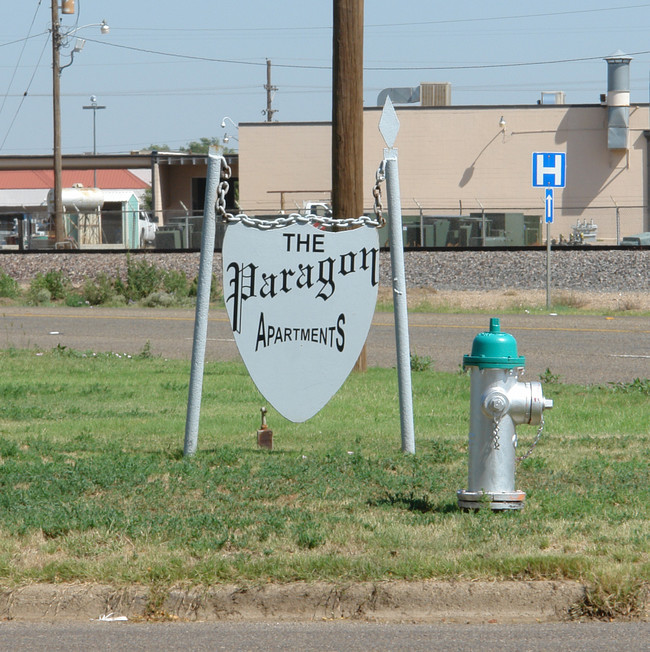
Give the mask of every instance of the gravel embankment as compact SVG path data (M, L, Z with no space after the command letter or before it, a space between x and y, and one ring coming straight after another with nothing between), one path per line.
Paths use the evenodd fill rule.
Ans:
M461 290L544 289L546 281L546 252L541 250L521 251L446 251L405 253L407 287L457 291ZM554 249L551 258L551 274L553 288L584 292L642 292L650 290L650 250L640 250L587 248L579 250ZM126 253L91 254L81 253L4 253L0 253L0 268L22 284L28 284L37 273L60 269L76 286L100 272L113 276L126 271ZM130 253L133 260L144 259L163 269L183 270L191 279L198 273L199 253L143 253ZM380 269L381 285L390 285L390 255L382 251ZM214 272L221 278L221 254L214 253Z

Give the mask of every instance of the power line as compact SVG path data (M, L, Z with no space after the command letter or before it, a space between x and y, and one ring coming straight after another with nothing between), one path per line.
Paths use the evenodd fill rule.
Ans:
M23 44L18 58L14 67L12 75L3 98L2 104L0 106L0 115L2 112L6 102L9 91L10 91L27 44L27 42L30 37L32 28L33 28L42 0L38 0L36 8L29 27L27 37L21 41Z
M30 79L28 83L27 88L23 94L20 102L17 108L13 118L8 128L4 138L0 146L0 150L2 150L7 139L22 107L25 99L27 96L32 83L34 79L49 40L49 38L45 40L45 41L38 60L35 66Z
M0 47L3 47L12 45L26 41L36 38L45 34L49 34L49 30L44 30L42 32L22 38L7 42L4 43L0 43Z
M480 22L535 18L545 18L555 16L561 16L592 13L617 11L622 10L650 7L649 3L642 3L644 4L630 5L619 7L611 7L580 10L572 10L556 12L549 12L529 14L499 16L468 18L427 21L416 22L398 23L367 25L367 27L392 27L421 25L450 24Z
M428 66L382 66L370 67L364 66L364 70L369 72L386 71L431 71L454 70L491 69L551 65L602 60L604 55L595 56L524 62L485 64L440 65ZM266 62L246 60L237 60L185 54L136 47L96 40L88 38L87 41L97 43L105 47L109 47L180 59L207 62L261 67L266 66ZM275 67L289 69L326 70L331 70L331 65L283 64L274 64ZM649 54L650 50L627 53L630 57Z
M456 70L489 69L506 68L536 66L550 65L570 63L577 63L591 61L598 61L604 59L605 55L598 55L596 56L536 61L502 63L492 64L470 64L454 65L432 66L395 66L373 67L365 67L364 70L369 71L411 71L434 70ZM650 50L627 53L630 56L635 56L649 54Z
M396 23L380 23L374 24L370 23L365 25L365 29L374 28L455 24L512 20L519 20L523 19L598 13L617 11L650 7L650 3L643 3L616 7L609 7L578 10L571 10L555 12L546 12L526 14L479 17ZM114 31L174 32L204 32L208 33L237 32L277 32L317 30L331 29L331 26L300 26L296 27L275 27L241 28L228 27L218 28L160 28L116 27Z

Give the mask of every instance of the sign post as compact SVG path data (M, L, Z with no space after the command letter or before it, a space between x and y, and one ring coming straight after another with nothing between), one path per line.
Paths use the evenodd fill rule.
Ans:
M535 152L532 156L532 187L545 187L545 213L547 252L546 265L547 269L546 280L546 306L549 310L551 306L551 249L550 226L554 217L554 188L564 188L566 184L566 152Z
M216 151L209 151L204 210L196 305L193 343L184 446L184 457L195 455L197 447L207 333L216 222L215 202L221 176L222 157L217 155Z
M399 394L402 452L415 454L412 396L409 336L404 259L401 205L399 182L397 150L393 147L399 128L399 122L390 98L386 99L379 125L379 129L388 148L384 150L384 158L386 165L386 182L389 220L388 218L393 289Z
M545 213L546 235L546 243L547 248L546 253L546 307L548 311L551 307L551 241L550 226L553 221L554 205L554 193L553 188L547 188L545 192Z

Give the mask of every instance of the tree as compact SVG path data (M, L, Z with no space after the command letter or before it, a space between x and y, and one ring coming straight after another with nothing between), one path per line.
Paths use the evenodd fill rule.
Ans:
M196 141L192 141L188 143L186 147L181 147L180 151L198 154L207 154L211 146L218 148L220 145L219 139L215 137L209 138L203 137Z
M185 147L180 147L178 151L195 154L208 154L211 146L221 150L222 154L231 154L235 152L232 148L222 147L220 144L220 140L216 137L209 138L207 137L202 137L197 141L190 141ZM167 145L153 145L153 144L146 148L148 151L175 151Z

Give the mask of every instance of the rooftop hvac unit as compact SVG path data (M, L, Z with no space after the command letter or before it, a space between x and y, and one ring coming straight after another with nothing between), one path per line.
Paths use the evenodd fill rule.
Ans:
M443 83L420 83L420 97L422 106L447 106L451 105L451 85L448 81Z

